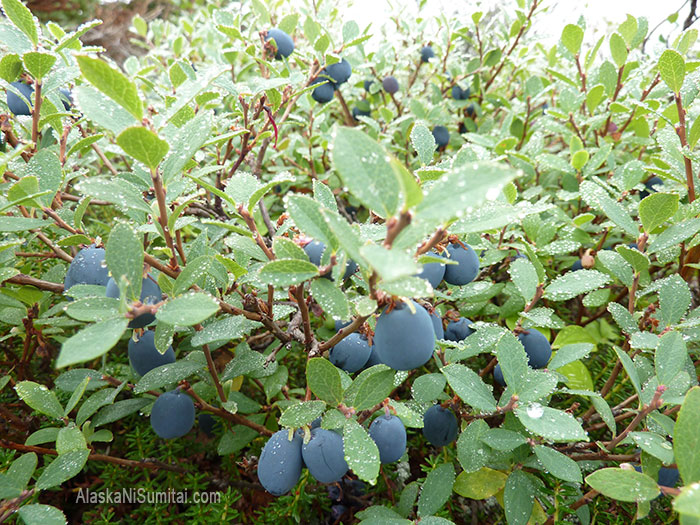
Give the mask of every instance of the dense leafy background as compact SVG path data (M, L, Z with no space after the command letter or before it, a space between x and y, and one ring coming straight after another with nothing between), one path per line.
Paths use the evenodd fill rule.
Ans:
M0 415L0 520L34 523L183 522L332 523L328 491L305 471L293 492L275 499L258 484L255 465L268 436L280 428L304 428L323 413L323 428L343 429L350 478L367 481L366 494L348 495L344 523L551 523L561 521L628 523L637 518L659 523L700 521L698 438L700 399L696 369L698 332L699 205L695 198L700 132L696 29L677 33L659 57L644 52L649 22L630 15L592 46L584 45L585 19L561 28L561 41L549 48L528 37L543 2L519 0L502 12L396 20L395 28L370 49L368 32L326 2L214 2L161 19L133 18L131 29L144 53L117 62L83 42L97 21L67 31L52 21L41 25L19 0L2 0L5 17L0 23L0 76L6 92L21 75L35 84L34 115L15 118L1 105L0 290ZM381 364L351 376L329 364L326 352L350 330L335 334L334 320L356 319L349 329L370 332L387 302L416 298L445 318L469 316L477 332L460 342L438 341L433 359L416 370L396 372ZM139 377L129 366L127 346L144 268L160 284L164 301L136 310L155 314L155 343L162 352L172 343L179 360ZM211 438L196 427L184 438L166 441L156 437L146 420L157 395L178 385L219 421ZM465 286L431 285L415 276L432 248L449 241L467 242L480 256L479 278ZM221 493L217 504L87 505L75 501L80 487L98 490L139 487ZM81 248L93 244L106 247L106 264L122 298L109 298L101 286L77 285L62 293L68 264ZM409 450L399 463L381 466L366 424L387 405L408 427ZM437 449L421 435L424 412L437 401L457 414L461 423L457 442ZM313 101L310 86L321 67L347 58L354 72L327 105ZM546 369L532 370L515 333L537 327L557 351ZM296 49L288 59L278 60L260 32L276 26L294 36ZM310 237L325 243L332 280L323 278L299 246ZM659 486L659 468L679 469L678 487ZM437 124L449 128L450 143L437 151L431 131ZM395 75L401 89L389 97L380 82ZM491 372L497 359L508 387L496 385ZM360 265L356 275L341 279L348 259ZM419 51L429 43L436 57L423 64ZM64 109L60 88L71 90L72 107ZM471 93L467 100L453 98L455 84ZM654 175L664 182L651 189L644 185ZM370 114L353 118L354 107Z

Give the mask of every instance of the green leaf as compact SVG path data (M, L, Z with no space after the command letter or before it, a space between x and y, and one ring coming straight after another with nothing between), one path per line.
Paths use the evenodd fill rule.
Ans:
M686 313L692 302L692 296L687 283L678 274L669 276L665 281L664 286L660 288L658 293L659 299L659 305L658 318L665 326L669 326L679 321Z
M594 350L594 345L589 343L580 343L576 344L569 344L562 347L551 360L547 367L551 370L555 370L572 362L586 357Z
M431 185L424 199L416 208L416 215L415 220L421 220L430 224L444 222L460 217L466 212L477 208L488 201L493 201L497 199L506 185L516 177L517 172L505 165L492 163L467 163L454 168Z
M484 467L489 460L490 454L490 448L484 443L483 438L489 430L488 424L482 420L475 420L463 431L460 434L457 441L457 449L458 459L465 472L475 472Z
M147 213L151 213L151 207L144 201L139 188L127 180L114 177L87 177L82 180L75 186L78 191L84 195L116 204L117 206L134 210L138 210Z
M431 373L422 375L415 379L411 387L412 394L415 400L422 403L430 402L435 400L442 395L447 382L445 374Z
M73 392L68 402L67 403L63 413L64 417L67 417L77 404L86 390L91 377L86 375L81 382Z
M700 486L697 484L693 484L682 488L680 494L673 500L673 509L681 515L681 519L680 523L684 525L685 523L682 517L686 516L694 518L700 518ZM695 522L689 521L690 524Z
M37 456L34 452L24 454L13 461L6 473L20 488L25 489L30 481L33 474L37 466Z
M359 129L346 127L338 127L333 138L332 155L333 166L352 195L356 197L361 203L381 217L388 218L397 212L399 205L400 184L391 165L390 158L382 146Z
M118 145L127 153L153 170L158 166L168 152L170 147L168 143L160 138L152 131L144 127L138 126L128 128L121 132L117 138Z
M77 60L79 67L85 79L108 97L125 109L140 122L143 117L143 111L141 97L136 87L124 74L108 65L107 63L99 59L87 56L78 56Z
M333 282L328 279L316 279L311 282L311 293L314 299L322 308L325 313L335 319L346 319L350 317L350 307L346 296Z
M546 471L558 478L569 482L578 483L582 483L582 472L576 461L572 460L567 456L549 447L541 445L537 445L534 450L537 457Z
M515 409L515 414L523 425L531 432L544 438L555 442L578 441L588 441L589 439L586 433L579 422L569 413L553 408L540 405L535 403L524 406L520 406Z
M261 281L266 284L270 284L277 287L284 287L301 283L319 275L318 269L312 262L295 259L276 259L265 264L260 270L258 275Z
M380 462L379 461L379 452L377 446L364 428L354 419L347 419L343 430L344 452L346 461L351 470L362 480L373 483L379 473Z
M57 58L55 55L43 52L34 51L26 53L22 56L26 69L34 78L39 80L44 78L52 68L55 63Z
M534 504L535 488L527 475L521 470L514 470L508 477L505 485L503 497L505 514L508 525L526 525L530 518Z
M105 249L105 259L111 275L120 290L120 296L129 301L135 301L140 299L143 276L143 265L144 261L143 240L141 235L137 234L129 224L120 222L113 227L108 238Z
M455 471L452 463L446 463L438 466L429 472L423 485L418 501L418 516L422 518L433 515L444 505L451 495L453 486L455 481Z
M75 420L78 425L82 426L83 423L98 410L104 406L112 404L119 393L126 385L126 383L122 383L123 386L116 388L110 388L102 389L94 393L88 398L83 403L78 411Z
M619 33L613 33L610 37L610 42L609 40L611 56L618 67L622 67L625 63L627 59L628 53L627 45L625 41Z
M537 272L534 266L528 259L518 258L510 264L508 271L511 277L512 282L516 286L526 302L530 302L534 296L539 282Z
M638 227L634 222L625 208L618 202L610 197L606 191L597 184L587 180L580 184L580 193L584 200L588 205L601 211L615 224L629 235L636 238L638 234Z
M680 93L685 76L685 62L682 55L673 49L668 49L664 51L659 59L658 65L659 73L662 79L671 90L676 94Z
M23 3L18 0L2 0L3 11L9 20L29 38L36 47L38 43L38 33L37 24L31 12Z
M486 466L475 472L462 472L457 477L453 487L453 491L464 497L476 500L483 500L488 498L494 496L504 488L507 480L507 475L500 471L491 469Z
M189 121L179 129L175 136L170 140L171 148L168 155L163 162L162 167L162 171L163 183L167 186L170 181L182 171L185 165L210 136L212 121L211 113L207 111L202 111L193 119Z
M92 421L92 425L95 429L98 426L114 422L138 411L153 401L152 399L144 398L135 398L122 400L102 408Z
M89 450L75 450L77 451L68 452L59 456L46 467L36 482L36 489L43 490L57 486L74 477L82 470L89 456Z
M644 229L647 233L654 233L656 229L662 225L675 214L678 209L679 196L677 194L661 193L652 193L641 201L639 207L639 215L643 225Z
M693 123L688 134L688 144L691 151L694 149L697 143L700 138L700 118L696 118Z
M687 392L676 421L673 434L674 439L673 450L680 475L685 486L700 481L700 456L698 452L700 445L700 410L700 387L695 386Z
M328 247L335 248L338 244L332 231L330 226L327 224L321 211L322 208L320 203L306 196L293 194L286 197L287 211L297 227L297 228L310 237L323 243Z
M36 228L40 228L54 223L51 221L31 218L7 216L2 216L0 219L0 232L17 232L28 231Z
M665 230L651 241L646 250L649 255L657 252L662 251L680 244L700 231L700 219L695 218L693 219L688 219L680 223L674 225Z
M641 397L641 385L638 373L636 368L632 360L626 352L618 347L614 347L615 351L630 379L630 380L638 395Z
M325 358L316 357L309 360L306 367L306 377L308 386L313 394L332 405L337 405L342 401L343 391L340 374L337 368Z
M57 508L49 505L35 503L22 506L18 511L18 514L26 525L63 525L67 524L67 520L63 512Z
M658 434L651 432L631 432L629 435L632 440L645 452L661 460L664 464L668 465L674 462L673 446L665 438Z
M56 362L56 367L59 368L91 360L101 356L115 346L126 329L129 320L122 318L117 318L100 322L86 327L79 331L64 342Z
M297 428L305 424L309 424L323 413L326 406L325 401L306 401L292 404L283 411L279 419L280 426L292 428Z
M16 80L22 72L23 68L22 62L17 54L13 53L7 53L0 61L0 77L9 83L10 83Z
M420 271L420 267L410 254L397 248L388 249L382 246L375 244L369 244L362 247L360 252L363 257L376 271L383 280L387 281L391 281L414 275Z
M660 385L670 386L679 372L684 369L688 358L688 354L685 341L683 339L683 335L679 332L668 332L661 337L654 356L656 374Z
M568 272L558 277L544 289L544 297L556 301L565 301L582 294L598 289L611 281L610 277L596 270L590 270L584 269L576 272Z
M428 165L432 160L435 152L436 146L435 140L433 135L427 127L423 124L420 123L415 125L411 131L410 137L413 148L415 149L422 165Z
M71 422L70 425L59 430L56 440L56 449L59 455L60 455L77 450L84 450L88 448L86 440L82 432Z
M15 389L17 394L29 407L38 412L49 416L55 419L62 419L64 410L54 393L45 386L31 381L22 381L16 384Z
M600 493L610 498L621 501L632 502L637 502L650 500L655 498L659 493L659 489L655 481L650 477L644 474L638 472L631 468L627 469L617 468L605 468L597 470L585 478L587 484Z
M156 367L145 374L134 387L134 394L140 394L152 390L158 389L168 385L174 384L195 374L206 369L206 364L203 359L192 358L180 360L167 364ZM191 353L188 358L192 356Z
M358 385L352 404L358 411L368 409L385 399L391 392L394 388L394 380L395 372L390 369L383 369L371 374L357 376L356 381Z
M573 55L578 55L583 40L584 32L580 26L572 24L567 24L563 30L560 38L561 42L568 50Z
M445 376L453 391L467 404L478 410L485 412L492 412L496 410L497 406L491 390L483 381L476 372L461 364L451 364L442 368L441 371Z
M493 428L485 432L481 439L485 443L490 447L501 452L510 452L527 443L526 437L522 434L518 432L502 428Z
M112 100L107 98L98 90L88 85L79 85L74 88L72 92L77 104L85 116L95 124L108 130L117 135L123 131L127 127L138 124L138 121L125 109Z
M211 296L205 293L188 293L169 301L160 308L156 314L157 320L175 326L191 326L202 322L217 312L219 308L218 302Z

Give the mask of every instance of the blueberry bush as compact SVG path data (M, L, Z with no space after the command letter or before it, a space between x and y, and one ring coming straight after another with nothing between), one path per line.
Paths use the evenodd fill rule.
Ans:
M163 19L133 18L132 30L145 54L118 63L80 39L101 22L92 20L71 30L37 20L21 0L1 0L0 41L0 129L0 523L344 523L437 525L451 523L700 523L700 393L696 369L700 345L700 201L696 200L700 119L697 29L677 30L657 54L644 45L651 34L647 20L629 15L592 42L584 19L559 27L560 40L549 48L532 35L545 2L514 0L504 11L449 17L423 10L418 18L396 16L390 32L374 36L325 1L206 2ZM220 499L210 504L154 501L147 504L79 503L75 493L125 488L218 492Z

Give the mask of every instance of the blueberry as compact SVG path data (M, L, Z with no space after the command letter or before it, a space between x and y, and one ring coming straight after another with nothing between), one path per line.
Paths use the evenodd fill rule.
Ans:
M257 472L259 481L267 491L276 496L281 495L291 490L296 484L301 476L302 464L302 450L303 439L295 433L290 441L288 430L280 430L272 435L263 448L259 459Z
M190 396L178 390L174 390L160 395L154 404L151 411L150 420L151 427L158 436L164 439L169 439L181 437L187 434L193 428L195 417L195 409L194 404Z
M432 131L433 136L435 140L438 149L446 147L449 142L450 137L449 132L447 128L443 126L435 126Z
M76 284L85 284L106 286L110 278L108 269L105 262L105 250L102 248L89 247L82 249L78 252L69 266L64 279L64 290L67 290Z
M470 97L471 93L470 87L465 90L458 85L456 83L452 88L451 92L452 94L452 98L456 100L466 100Z
M352 73L352 68L349 62L344 57L341 61L327 66L323 70L320 75L323 77L325 74L331 81L331 82L336 89L342 84L348 81Z
M443 327L442 319L437 314L435 310L434 312L430 313L430 317L433 324L436 339L440 340L445 339L445 333Z
M322 266L321 261L326 247L324 243L320 241L312 241L304 246L304 250L312 263L318 267ZM345 273L342 279L346 279L357 271L357 265L353 260L348 260L345 269ZM322 277L331 279L332 271L327 271Z
M312 476L318 481L324 483L330 483L338 481L344 476L348 469L348 466L344 458L344 449L343 438L335 432L319 428L311 430L311 438L308 443L302 445L302 454L304 462Z
M17 116L23 115L27 116L31 115L31 106L28 106L25 101L13 92L8 89L6 93L6 101L10 112ZM11 86L15 87L33 106L33 98L34 88L31 86L20 81L11 82Z
M401 420L397 416L384 414L373 421L369 429L369 434L376 444L379 451L381 463L392 463L399 460L406 451L406 430Z
M471 104L466 107L466 115L473 120L476 116L476 109L474 105L475 104Z
M430 407L423 416L423 435L428 442L437 447L441 447L447 445L452 442L457 438L458 430L458 423L456 417L452 411L437 404Z
M421 61L425 63L430 61L431 58L434 58L435 54L431 46L424 46L421 50L420 54L421 56Z
M327 82L325 84L314 88L311 94L312 98L317 102L324 104L330 102L333 98L335 90L332 83L323 78L319 77L312 82L312 85L318 84L323 82Z
M368 360L364 366L365 369L369 368L372 366L379 364L383 364L379 357L374 344L371 348L370 355Z
M391 76L385 77L382 82L382 85L385 91L390 94L395 94L399 89L399 84L395 77Z
M289 57L294 50L294 43L291 37L285 32L277 28L273 28L268 31L266 38L266 40L274 39L277 49L275 57L278 60L284 57Z
M352 320L348 321L336 320L335 321L334 323L336 332L340 331L343 328L350 325L352 322Z
M414 301L412 302L413 312L405 303L399 303L389 312L385 309L380 315L376 324L374 342L378 356L381 362L396 370L410 370L423 365L429 361L433 354L435 343L435 331L430 316L424 308Z
M500 385L504 387L506 386L505 380L502 371L500 364L497 364L494 369L493 372L494 380Z
M62 103L66 111L70 111L72 107L73 101L71 92L66 89L62 88L59 89L60 97Z
M536 329L531 328L518 335L518 339L522 344L528 357L528 364L535 369L540 369L546 367L551 357L552 353L551 345L545 336Z
M658 484L667 487L675 487L679 480L679 471L675 468L661 467L659 471L658 478Z
M152 305L156 304L162 300L162 293L158 285L149 274L148 276L143 278L140 297L139 301L145 305ZM128 325L129 328L142 328L152 323L155 319L155 315L150 313L144 313L130 321ZM113 278L109 278L106 290L106 297L119 298L120 294L119 288Z
M342 517L348 510L346 506L341 504L331 505L331 519L335 522L341 519Z
M634 242L627 245L627 247L631 249L634 249L639 251L639 248L636 242Z
M371 349L365 337L357 332L354 332L342 340L330 349L329 354L330 361L337 367L351 373L358 372L367 362L371 353Z
M214 436L214 429L217 423L216 418L210 414L206 413L202 413L204 414L199 414L198 419L199 426L202 431L206 435L210 438Z
M135 342L133 337L129 339L128 346L128 352L129 360L132 366L137 373L142 376L151 370L162 365L172 363L176 360L174 351L171 345L162 355L157 349L154 340L155 332L151 330L146 330L140 338Z
M665 184L662 178L655 176L647 180L644 184L647 189L640 191L639 196L640 194L640 199L646 198L650 193L654 193L658 190L654 187Z
M454 285L465 285L474 280L478 274L479 270L479 260L474 250L470 246L465 245L466 249L458 244L451 244L447 246L447 251L450 258L459 264L446 265L444 280L448 283Z
M445 273L446 265L441 263L433 262L435 263L427 263L423 264L422 270L417 274L417 276L427 280L431 285L433 289L437 288L441 282L443 278Z
M340 487L336 485L329 485L328 488L328 495L330 500L336 502L340 502L342 498L342 493Z
M359 121L358 117L361 116L369 117L372 111L360 109L359 107L355 106L352 110L352 114L353 118L355 121Z
M444 338L448 340L457 342L462 341L475 332L470 326L474 323L472 321L466 318L461 318L457 321L450 321L447 326L444 332Z
M583 269L582 263L581 259L577 259L573 264L571 268L571 271L577 271Z
M370 88L373 83L373 81L371 80L365 80L363 84L364 90L368 92L370 91Z
M346 481L346 486L348 486L351 493L357 496L363 496L366 492L366 485L363 481L359 480L350 480L348 484Z

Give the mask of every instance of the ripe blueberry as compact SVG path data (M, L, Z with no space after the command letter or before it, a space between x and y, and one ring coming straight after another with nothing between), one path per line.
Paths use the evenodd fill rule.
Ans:
M399 89L399 84L396 78L392 76L385 77L382 82L382 85L385 91L390 94L395 94Z
M435 55L433 50L431 46L424 46L421 50L420 54L421 56L421 61L425 63L431 61L429 60L435 56Z
M319 77L312 82L312 85L319 84L323 82L327 82L326 83L315 88L313 90L311 94L312 98L317 102L324 104L329 102L333 99L334 93L334 88L332 83L326 79Z
M257 472L259 481L266 490L277 497L291 490L296 484L301 476L302 464L302 449L303 438L295 433L290 441L288 430L280 430L272 435L263 448L259 459Z
M401 420L397 416L384 414L374 420L370 426L369 430L369 434L376 444L379 450L380 458L381 463L392 463L399 460L406 451L406 430Z
M335 366L344 370L349 373L353 373L361 369L367 362L371 353L371 349L365 337L357 332L354 332L342 340L330 349L329 354L329 359Z
M8 89L6 93L6 101L10 112L17 116L23 115L26 116L31 115L31 106L28 106L25 101L13 92ZM33 98L34 88L31 86L20 81L11 82L11 86L15 87L33 106Z
M427 280L431 285L433 289L436 289L439 285L444 277L446 265L441 263L433 262L435 263L427 263L423 264L422 270L417 274L417 276Z
M470 96L471 92L469 87L465 90L461 88L457 83L452 88L451 92L452 94L452 98L456 100L467 100Z
M449 132L447 128L443 126L435 126L432 131L433 136L436 142L437 148L440 149L446 147L449 142L450 137Z
M551 357L552 351L550 343L544 335L536 329L531 328L518 335L518 339L523 346L528 357L528 364L535 369L540 369L546 367Z
M663 186L664 182L659 176L652 177L644 183L646 189L639 192L640 200L646 198L650 193L654 193L658 191L656 187L659 186Z
M269 29L266 37L266 41L272 39L274 40L277 50L275 57L278 60L284 57L289 57L294 50L294 43L291 37L285 32L277 28Z
M445 339L445 334L441 318L437 313L437 311L433 311L430 315L431 320L433 324L436 339L440 340Z
M143 278L140 297L139 301L145 305L152 305L156 304L162 300L162 293L158 285L149 274L148 276ZM155 315L150 313L143 313L129 322L128 328L142 328L155 321ZM113 278L109 278L106 289L106 297L119 298L120 294L119 288Z
M324 483L330 483L338 481L344 476L348 469L348 466L344 458L344 449L343 438L335 432L320 428L316 428L311 431L311 438L308 443L302 445L302 454L304 462L312 475L317 481Z
M452 442L457 438L458 430L458 423L454 414L451 410L444 408L437 403L428 409L423 417L424 426L423 427L423 434L426 440L433 445L439 447L445 446Z
M478 274L479 270L479 260L475 252L469 245L465 245L466 249L458 244L451 244L447 246L447 251L450 258L459 264L446 265L444 280L448 283L454 285L464 285L474 280Z
M326 247L324 243L320 241L312 241L304 246L304 250L312 263L318 267L322 266L321 261ZM345 273L342 279L346 279L357 271L357 265L353 260L348 260L345 269ZM323 277L331 279L332 271L328 271L321 276Z
M188 433L194 425L195 415L195 409L194 404L190 396L178 390L174 390L160 395L154 404L151 411L150 420L151 427L158 436L164 439L169 439L181 437Z
M352 69L350 64L344 57L341 61L327 66L323 70L320 75L324 79L324 75L329 78L335 89L336 89L342 84L348 81L352 73Z
M374 342L378 356L381 362L396 370L410 370L421 366L429 361L433 354L435 343L435 331L430 316L424 308L414 301L412 303L413 311L405 303L399 303L389 312L385 309L379 317L376 324Z
M109 272L105 262L105 250L102 248L88 247L80 250L70 264L64 279L64 290L67 290L76 284L85 284L106 286L109 280Z
M129 339L128 346L128 352L129 360L132 366L137 373L142 376L151 370L162 365L173 363L176 359L174 351L171 345L162 355L157 349L154 340L155 332L152 330L146 330L140 338L135 341L133 337Z
M475 332L470 326L474 323L472 321L466 318L461 318L457 321L450 321L447 326L444 332L444 338L448 340L457 342L462 341Z
M500 364L497 364L494 369L493 372L494 380L500 385L504 387L506 386L505 380L502 371Z

